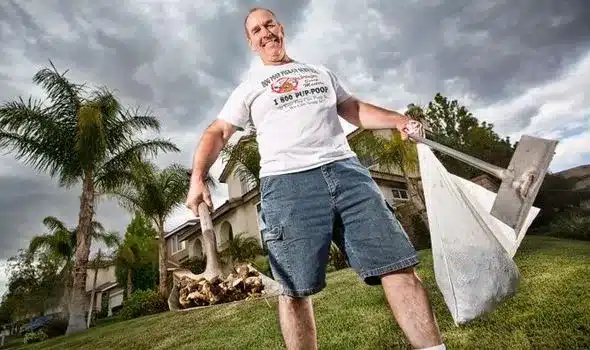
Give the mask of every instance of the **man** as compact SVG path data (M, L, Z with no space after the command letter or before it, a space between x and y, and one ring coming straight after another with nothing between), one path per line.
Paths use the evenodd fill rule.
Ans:
M251 120L255 126L261 159L260 186L263 221L266 227L261 234L268 248L273 275L282 285L283 291L279 299L279 321L287 349L317 349L316 328L311 296L324 288L330 242L334 239L346 254L352 266L368 285L382 285L388 302L399 325L415 348L445 349L426 293L414 271L414 266L418 264L416 252L366 168L362 166L349 146L338 115L357 127L368 129L397 128L405 138L409 119L395 112L380 108L352 97L332 72L322 67L303 63L292 59L286 54L284 29L271 10L256 8L249 12L245 20L246 37L250 48L258 54L263 63L262 67L253 69L241 84L232 92L215 121L205 131L195 153L187 206L198 216L198 205L203 201L212 209L210 194L204 179L209 169L232 134Z

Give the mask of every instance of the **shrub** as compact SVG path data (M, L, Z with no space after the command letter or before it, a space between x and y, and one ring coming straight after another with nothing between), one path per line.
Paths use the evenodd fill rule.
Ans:
M193 257L181 263L181 266L191 271L192 273L196 274L200 274L204 272L206 267L206 258L202 257L204 258Z
M53 318L46 323L42 328L43 331L47 336L49 338L60 336L65 334L67 329L68 323L68 319L58 318Z
M268 257L269 256L259 256L250 263L258 270L258 271L267 276L271 278L273 278L272 272L270 267L270 263Z
M333 270L338 270L350 267L346 256L338 247L335 243L331 243L329 254L329 266L333 268Z
M133 292L129 298L125 301L121 310L118 314L118 317L122 320L126 320L134 318L163 312L168 310L167 300L157 291L153 290L138 290Z
M544 229L540 230L549 236L560 238L583 240L590 240L590 216L588 213L573 211L558 214Z
M26 333L25 337L24 338L24 343L27 344L35 343L44 341L44 340L48 339L48 337L46 333L42 330L38 330L38 331Z

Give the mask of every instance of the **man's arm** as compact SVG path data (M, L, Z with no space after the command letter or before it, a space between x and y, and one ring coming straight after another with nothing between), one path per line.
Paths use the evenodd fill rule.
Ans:
M217 159L222 149L236 130L236 127L230 123L219 119L217 119L207 127L202 136L193 158L193 163L191 181L200 181L204 182L207 178L207 174L210 168Z
M337 107L338 114L344 119L350 123L360 128L367 129L390 129L395 128L399 130L405 138L403 130L410 118L394 111L385 109L366 102L360 101L354 97L350 97L345 101L339 104Z

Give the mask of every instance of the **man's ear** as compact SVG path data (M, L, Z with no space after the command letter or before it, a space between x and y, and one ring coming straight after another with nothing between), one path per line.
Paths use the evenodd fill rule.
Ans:
M285 36L284 27L283 25L279 23L278 25L279 25L280 32L283 37Z
M254 45L251 39L248 35L246 35L246 39L247 39L248 46L252 51L256 51L253 45Z

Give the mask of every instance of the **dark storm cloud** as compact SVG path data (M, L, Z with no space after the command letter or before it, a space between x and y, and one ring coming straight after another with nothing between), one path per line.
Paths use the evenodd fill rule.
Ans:
M88 1L71 2L66 0L23 3L11 0L0 3L0 100L5 101L21 96L27 98L34 89L32 77L40 68L48 66L50 59L60 72L69 70L67 77L77 82L87 82L90 87L105 85L115 90L129 107L137 106L148 107L161 119L163 132L179 133L188 132L197 135L211 117L210 110L220 109L230 90L238 83L239 76L249 64L252 57L245 42L243 27L244 16L249 8L258 4L252 1L236 1L233 7L220 7L214 17L204 16L193 2L163 4L148 14L144 5L126 1L119 6ZM79 190L75 189L66 192L45 176L37 176L31 169L14 161L11 156L2 154L0 160L0 260L15 254L17 249L25 247L32 236L43 233L42 218L49 215L57 216L71 226L77 224ZM99 203L96 217L109 229L123 233L130 218L113 200ZM282 2L277 0L264 3L274 10L291 30L296 30L299 17L307 2ZM157 159L164 166L173 160L189 165L196 138L174 138L181 150L181 154L169 154ZM173 20L162 18L162 14L175 5L183 6Z
M33 178L25 178L21 176L1 175L0 180L0 258L5 258L16 254L18 249L25 248L32 236L45 233L41 220L47 216L55 216L61 219L71 226L75 226L75 222L69 219L76 217L69 212L77 206L77 198L72 191L57 190L52 182L44 176L40 176Z
M469 93L480 107L513 99L524 91L557 77L590 48L590 7L587 0L557 1L544 0L502 1L368 1L361 9L356 1L336 2L281 1L277 0L261 2L235 0L219 1L202 9L197 1L143 2L124 1L115 6L101 2L63 0L28 2L0 1L0 101L36 93L31 77L51 59L60 71L69 70L68 77L91 86L105 85L115 90L127 105L149 107L162 121L163 137L171 137L183 152L158 156L158 165L165 166L174 160L188 166L200 132L219 110L253 57L246 44L243 29L244 14L252 5L272 8L286 28L288 48L296 40L303 58L317 59L346 79L358 75L367 81L351 81L356 91L365 96L377 94L404 106L415 97L427 102L438 90L455 99ZM79 190L62 190L51 180L14 161L10 155L0 155L0 259L12 255L26 244L33 235L42 233L41 219L48 215L57 216L72 226L77 222ZM124 231L130 217L112 201L99 203L96 217L110 230ZM515 130L525 128L540 111L543 100L517 111L505 123ZM583 142L571 141L571 150L582 149Z
M398 77L407 91L419 94L428 93L430 98L435 92L445 90L445 80L455 79L484 103L495 101L521 93L526 88L555 77L565 68L578 60L590 47L590 6L587 0L557 1L551 0L530 0L507 2L454 0L441 2L429 6L429 1L395 2L371 2L370 8L376 10L388 27L395 30L395 34L388 38L375 29L354 34L363 36L356 47L349 48L348 52L337 52L334 56L354 57L360 55L365 67L373 77L380 77L386 69L397 69L402 65L410 68ZM354 16L355 9L347 9L343 6L336 8L333 15L336 21L343 22Z

